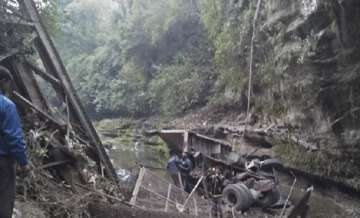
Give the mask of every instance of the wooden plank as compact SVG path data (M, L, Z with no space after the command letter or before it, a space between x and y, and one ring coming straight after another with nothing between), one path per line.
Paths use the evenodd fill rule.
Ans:
M17 92L15 90L13 93L15 97L23 103L27 105L35 110L47 119L56 124L60 127L65 127L66 125L58 121L51 116L47 113L33 104L27 99Z
M201 176L200 178L191 192L187 197L185 201L180 209L180 212L184 211L187 206L187 205L189 201L193 196L195 192L201 183L202 179L203 181L204 176Z
M54 72L59 80L61 81L65 93L69 101L70 108L76 115L75 117L79 119L81 125L85 130L87 135L93 144L95 144L99 156L104 165L108 175L116 184L118 186L119 179L118 178L115 170L102 144L100 139L88 117L78 97L59 55L56 50L54 45L49 35L45 29L43 24L37 11L35 4L32 0L21 0L19 4L23 5L29 16L31 20L35 25L35 28L39 36L41 44L42 44L51 64L55 70Z
M198 216L198 209L197 202L195 198L196 197L191 198L193 199L194 208L194 212L195 216Z
M30 67L34 72L35 73L53 85L53 87L57 87L57 89L61 88L61 82L56 78L50 74L47 73L38 67L31 63L27 61L26 63L28 67Z
M171 183L169 183L167 195L167 201L166 199L165 207L164 211L167 212L169 207L169 202L171 191L171 185L172 187Z
M140 170L138 178L134 189L132 197L130 201L130 205L131 205L135 206L136 204L137 195L138 195L145 172L145 168L143 166Z
M183 143L182 147L183 151L189 151L189 132L187 131L185 131L183 137Z

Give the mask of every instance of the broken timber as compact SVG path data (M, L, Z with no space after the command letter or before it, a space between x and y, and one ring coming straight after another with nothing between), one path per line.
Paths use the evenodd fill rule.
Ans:
M112 179L115 184L118 185L118 177L101 141L83 107L78 96L75 91L64 65L41 19L33 0L17 0L18 7L12 6L9 10L7 3L0 0L5 9L0 15L0 25L4 26L9 25L20 31L30 32L33 34L30 42L32 49L36 51L43 65L43 68L34 64L21 55L18 48L8 48L8 51L3 52L0 46L0 64L6 66L14 75L16 90L14 93L15 100L21 105L20 112L29 111L34 112L43 119L50 122L61 129L68 130L67 128L72 128L76 134L74 137L87 145L93 147L95 151L93 159L105 168L106 175ZM66 119L67 123L58 117L53 115L49 104L42 91L35 76L41 77L44 81L48 82L55 92L58 97L67 108L68 115ZM6 40L2 42L6 44Z

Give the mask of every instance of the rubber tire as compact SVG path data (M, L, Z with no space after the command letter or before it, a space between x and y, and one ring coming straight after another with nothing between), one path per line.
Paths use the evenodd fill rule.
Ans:
M224 203L230 206L230 207L234 207L238 204L238 200L241 199L241 194L242 194L239 189L235 184L229 184L224 188L222 193L223 197L223 199Z
M238 188L241 194L241 197L240 202L235 209L243 211L246 210L252 206L255 201L251 192L245 184L241 183L237 183L236 185Z
M254 202L254 200L250 191L245 185L241 183L236 183L238 184L231 184L226 186L223 191L223 199L224 203L236 209L236 210L240 210L243 211L248 209Z

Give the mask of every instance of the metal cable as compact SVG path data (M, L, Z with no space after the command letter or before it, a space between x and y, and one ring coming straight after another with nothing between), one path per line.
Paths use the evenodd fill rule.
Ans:
M257 5L257 6L253 22L252 36L251 41L250 61L249 79L248 86L247 105L246 119L244 132L243 133L243 137L247 129L247 125L248 127L250 109L251 99L252 80L254 56L254 43L256 36L256 25L261 4L262 0L258 0Z

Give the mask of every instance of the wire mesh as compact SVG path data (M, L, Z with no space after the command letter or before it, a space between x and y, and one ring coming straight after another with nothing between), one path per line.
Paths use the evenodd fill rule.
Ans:
M181 212L180 208L185 207L183 212L193 216L206 217L211 217L211 209L212 205L211 202L198 196L196 193L190 197L185 205L186 200L189 196L189 194L173 184L158 176L154 173L147 169L142 168L139 174L138 180L135 187L131 204L136 207L154 211L177 212Z

